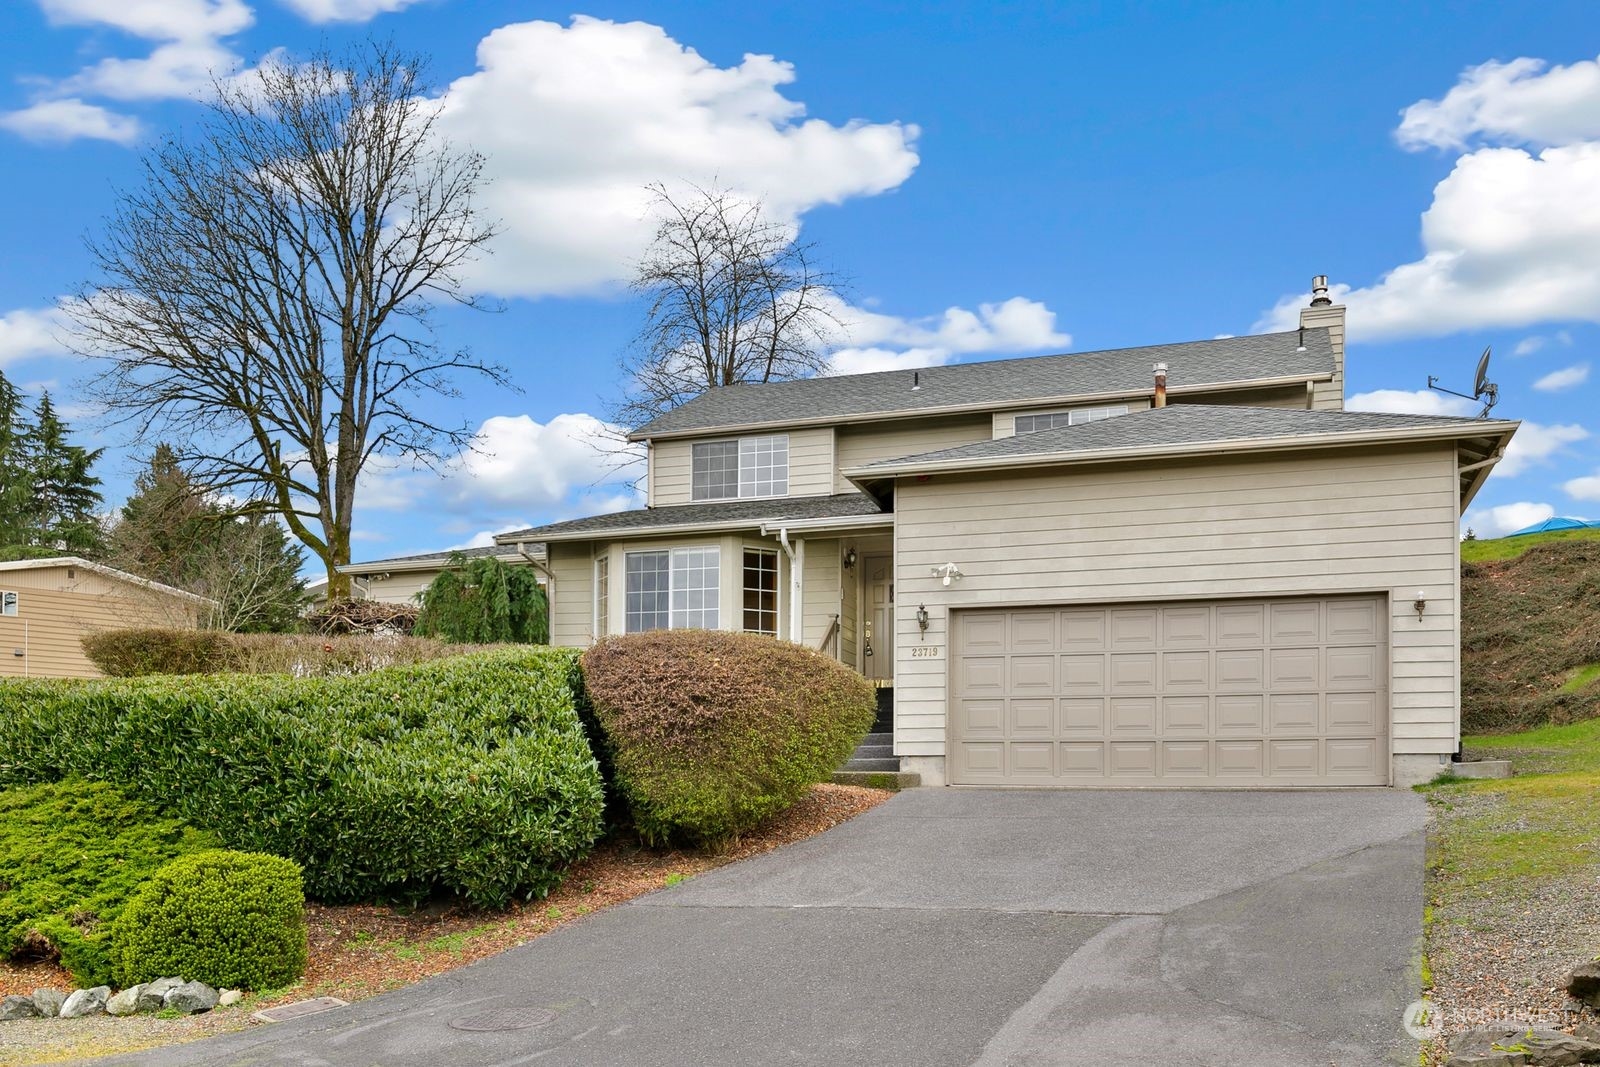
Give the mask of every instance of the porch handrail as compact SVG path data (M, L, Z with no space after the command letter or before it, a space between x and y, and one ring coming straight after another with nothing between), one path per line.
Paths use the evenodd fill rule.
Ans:
M839 635L840 628L840 615L834 614L827 629L816 647L820 651L825 651L832 640ZM838 654L838 650L836 646L833 653Z

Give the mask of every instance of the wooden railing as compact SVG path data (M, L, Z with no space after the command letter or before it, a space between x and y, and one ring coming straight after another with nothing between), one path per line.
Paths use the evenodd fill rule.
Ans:
M840 651L836 640L840 635L840 616L836 614L831 617L830 624L816 647L820 651L827 651L830 642L834 642L833 654L837 657Z

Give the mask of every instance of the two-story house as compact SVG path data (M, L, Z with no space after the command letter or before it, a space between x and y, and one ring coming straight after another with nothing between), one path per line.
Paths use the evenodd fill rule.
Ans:
M821 649L894 690L894 753L927 784L1010 786L1262 786L1403 785L1433 777L1459 748L1459 517L1512 437L1516 422L1344 411L1344 315L1319 277L1300 329L1283 333L713 389L634 432L648 450L648 507L501 535L502 545L544 544L554 644L584 646L603 634L696 627L764 633Z

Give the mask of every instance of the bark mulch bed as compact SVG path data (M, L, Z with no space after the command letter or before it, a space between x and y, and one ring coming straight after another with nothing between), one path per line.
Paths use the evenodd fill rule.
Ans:
M0 1024L0 1065L59 1062L159 1046L250 1026L250 1012L326 994L353 1001L411 983L514 947L595 912L708 870L813 836L866 811L894 795L887 791L822 783L814 787L800 802L721 854L645 848L630 839L613 837L572 868L560 888L542 900L514 905L500 912L463 911L446 904L413 909L368 905L307 905L309 958L304 980L290 989L253 994L237 1007L187 1019L159 1019L149 1016L118 1019L24 1020ZM0 960L0 994L29 993L38 987L75 988L69 976L51 961L13 962Z

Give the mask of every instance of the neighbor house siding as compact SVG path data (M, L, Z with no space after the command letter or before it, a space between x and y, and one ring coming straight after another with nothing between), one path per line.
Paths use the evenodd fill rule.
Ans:
M838 427L836 446L839 469L845 469L885 459L906 457L990 439L992 435L992 421L988 413L963 416L894 421L868 426L852 425ZM841 475L835 474L832 492L844 493L856 491L854 485Z
M0 573L0 589L18 592L18 615L0 617L0 677L97 677L100 673L83 651L82 638L101 631L143 626L191 628L196 625L196 605L185 599L142 590L96 575L85 577L81 570L72 590L45 587L53 574L58 585L64 581L65 570Z
M441 570L391 573L387 576L352 576L354 582L362 587L366 599L389 604L416 604L418 595L429 586Z
M789 450L788 496L821 495L833 492L834 463L833 428L817 428L769 431L787 434ZM692 503L692 448L696 441L728 440L740 436L767 436L768 432L749 435L709 435L704 438L656 441L651 444L649 489L651 506Z
M898 482L896 497L897 635L896 750L900 755L937 756L945 754L948 613L952 608L1376 592L1390 596L1391 663L1390 734L1393 753L1447 753L1455 750L1458 709L1457 490L1453 447L1439 444L1391 451L1343 450L1283 457L1177 461L1155 466L1116 465L1004 476L994 472ZM955 562L965 576L946 588L931 573L933 566ZM914 621L917 604L926 603L931 622L924 638ZM1428 591L1427 611L1420 621L1411 605L1418 588ZM938 645L938 657L912 656L918 645Z

